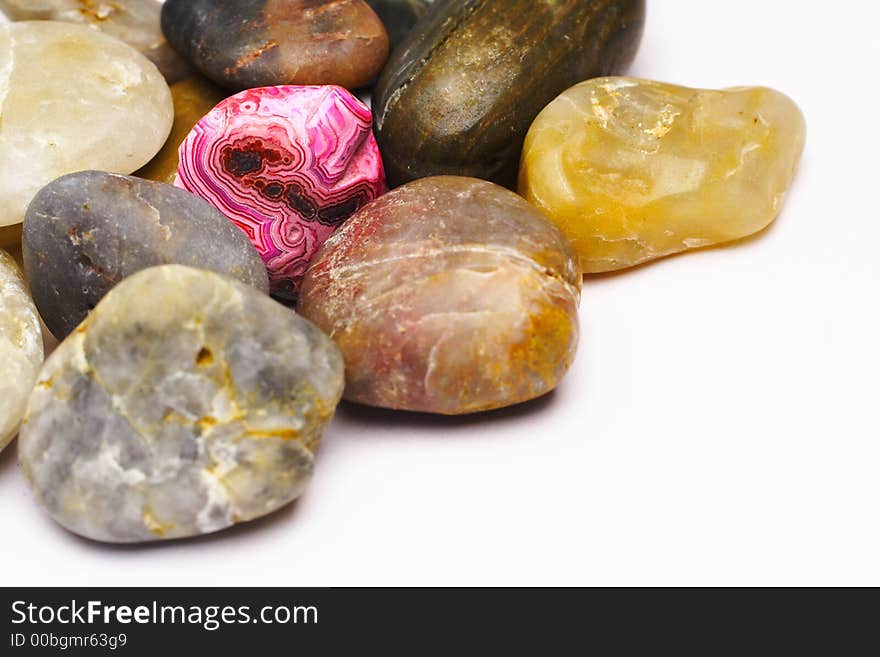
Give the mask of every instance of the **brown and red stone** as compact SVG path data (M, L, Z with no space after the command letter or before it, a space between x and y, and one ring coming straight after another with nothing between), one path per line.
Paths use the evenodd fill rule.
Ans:
M219 0L166 0L162 13L162 27L170 44L193 65L214 81L230 89L240 89L287 84L306 85L334 84L351 89L366 85L376 78L387 60L389 49L388 35L381 21L364 0L241 0L234 2Z
M393 191L364 206L326 242L304 277L297 312L316 323L336 341L346 360L346 399L372 406L452 415L483 411L528 401L557 387L574 358L579 336L577 309L580 297L581 274L575 251L558 230L524 199L492 183L464 177L437 177L418 180Z

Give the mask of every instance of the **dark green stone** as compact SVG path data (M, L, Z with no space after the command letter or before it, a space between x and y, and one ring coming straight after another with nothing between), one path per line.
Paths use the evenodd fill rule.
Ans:
M513 187L525 134L534 118L555 97L574 84L590 78L624 73L634 57L641 39L645 16L645 0L459 0L436 2L394 52L376 88L373 104L375 128L390 184L394 186L422 177L446 174L479 177Z

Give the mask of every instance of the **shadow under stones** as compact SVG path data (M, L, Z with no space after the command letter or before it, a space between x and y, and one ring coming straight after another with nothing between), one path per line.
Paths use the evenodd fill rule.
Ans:
M336 416L339 420L371 428L387 427L426 430L444 430L517 420L530 415L545 412L557 402L557 392L553 391L539 398L512 406L495 410L455 416L386 409L367 406L347 401L341 402L336 412ZM362 434L362 438L370 438L369 434Z

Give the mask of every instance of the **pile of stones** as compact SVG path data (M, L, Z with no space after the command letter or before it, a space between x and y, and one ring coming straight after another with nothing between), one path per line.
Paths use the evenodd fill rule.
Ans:
M312 475L315 450L341 399L401 411L455 415L488 411L535 399L557 388L574 360L579 338L578 311L583 275L622 269L685 250L736 240L758 232L777 217L805 145L805 122L795 103L777 91L759 87L700 90L623 76L639 46L645 21L645 0L252 0L0 0L8 22L0 22L0 243L22 260L24 272L0 250L0 450L18 433L19 461L36 498L58 523L82 536L106 542L143 542L205 534L268 514L300 496ZM41 320L60 345L44 361Z

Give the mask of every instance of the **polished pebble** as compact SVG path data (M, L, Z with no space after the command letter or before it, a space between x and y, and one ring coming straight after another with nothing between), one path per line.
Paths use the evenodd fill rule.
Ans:
M739 239L763 230L779 215L804 148L806 131L804 118L796 104L778 91L760 87L741 87L718 91L689 88L630 78L609 78L586 81L564 92L537 117L524 146L519 191L559 226L576 247L585 272L604 272L628 267L675 253Z
M334 344L310 323L255 289L214 273L172 265L148 269L127 278L105 297L88 319L52 353L41 372L19 438L19 462L36 499L57 522L76 534L110 543L134 543L207 534L269 514L300 496L311 480L315 450L343 389L343 362Z
M3 111L0 126L0 219L0 234L5 226L10 236L23 219L28 204L39 189L59 176L78 170L97 169L126 174L144 165L157 153L168 136L173 121L173 105L168 85L153 64L133 48L112 37L83 25L46 21L27 21L0 25L0 105Z
M388 37L382 22L363 0L249 0L245 2L230 2L226 0L166 0L162 13L162 27L169 41L190 63L214 81L233 90L286 84L307 85L335 84L351 89L365 85L377 77L388 57Z
M579 335L577 310L580 297L581 274L574 251L558 230L530 205L514 193L486 181L460 177L435 177L422 179L396 189L363 208L326 242L303 280L298 311L328 333L340 347L346 361L346 398L355 402L394 409L456 415L504 407L541 396L558 386L573 360Z
M385 191L385 180L381 159L371 129L371 111L343 88L330 86L316 87L281 86L247 90L223 101L196 125L181 147L177 185L210 202L245 231L262 256L268 268L273 295L292 301L310 260L327 237L356 210Z
M625 72L640 42L645 16L645 0L555 0L543 3L532 0L463 0L439 4L426 14L391 57L376 87L373 102L375 128L390 184L395 186L420 177L445 174L475 176L514 188L523 140L532 121L546 104L571 85L594 76Z
M47 20L80 23L96 28L129 44L141 52L156 65L170 84L182 79L191 73L189 67L167 42L161 30L160 21L161 4L155 0L0 0L0 11L4 12L13 20Z
M54 181L39 192L30 206L25 219L22 244L25 267L40 314L55 338L62 339L72 332L107 293L123 279L138 271L158 265L177 264L201 268L228 275L263 292L268 293L268 277L261 258L245 235L219 212L203 200L170 185L101 172L88 171L71 174Z
M43 343L40 325L36 309L17 265L10 255L0 249L0 452L4 449L15 436L25 412L26 404L43 361Z

